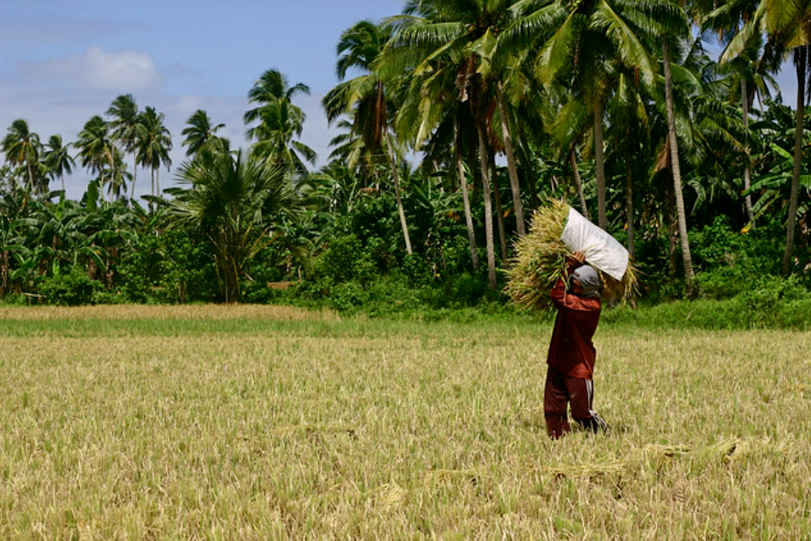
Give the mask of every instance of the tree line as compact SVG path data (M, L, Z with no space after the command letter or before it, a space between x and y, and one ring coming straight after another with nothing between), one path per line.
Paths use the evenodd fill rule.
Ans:
M400 274L422 283L453 280L470 275L496 291L501 269L510 264L511 240L526 234L531 213L547 197L564 198L624 242L651 279L661 273L681 295L694 296L710 290L700 276L747 260L759 262L752 272L804 276L808 263L808 175L802 161L808 147L804 103L810 88L807 21L811 9L792 2L627 0L552 1L542 0L407 0L401 13L379 22L361 21L344 31L336 47L338 84L321 101L329 122L342 130L332 141L329 164L315 171L315 152L300 141L305 117L294 98L310 89L271 68L247 92L252 108L243 115L250 147L234 150L206 111L196 110L181 133L187 159L178 169L179 187L160 190L160 169L171 167L172 138L160 113L148 106L142 112L131 94L117 97L103 116L93 116L71 144L54 134L45 145L23 119L14 120L3 141L0 261L0 293L43 295L77 268L98 290L115 291L138 271L152 277L122 294L129 300L144 300L149 290L180 291L171 301L187 301L194 271L207 268L216 290L192 294L192 299L239 301L269 280L304 279L328 296L344 280L361 284L372 275ZM139 269L149 245L165 255L173 250L172 242L200 252L200 260L174 262L176 277L168 282L164 271ZM796 107L785 106L774 77L785 59L793 58L798 84ZM50 189L78 165L89 173L88 188L81 201L66 201L63 189ZM153 188L139 201L134 198L137 168L149 170ZM719 246L719 223L735 235ZM706 48L712 38L723 50L715 59ZM421 157L416 167L404 158L412 152ZM696 261L690 242L702 242Z

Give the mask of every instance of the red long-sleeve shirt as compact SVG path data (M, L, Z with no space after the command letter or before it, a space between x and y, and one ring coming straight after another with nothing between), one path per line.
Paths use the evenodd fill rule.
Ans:
M598 325L601 311L600 298L582 297L567 292L565 281L561 277L551 292L551 298L558 311L547 358L548 365L570 377L592 379L596 352L592 339ZM571 266L566 276L571 276Z

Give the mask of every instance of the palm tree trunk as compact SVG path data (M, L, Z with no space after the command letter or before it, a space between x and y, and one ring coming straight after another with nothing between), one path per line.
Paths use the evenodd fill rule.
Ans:
M499 79L496 83L496 90L497 102L501 119L501 126L507 160L510 182L513 198L514 209L516 218L518 235L523 237L526 233L526 229L519 181L518 177L513 145L508 123L507 111L503 94L502 84Z
M797 77L797 99L794 156L791 188L788 213L786 245L783 261L783 274L787 275L791 272L792 255L794 240L796 215L798 203L799 179L801 167L802 153L803 121L806 83L806 68L808 57L808 46L801 46L795 49L795 62Z
M476 247L474 226L472 216L466 177L462 158L461 139L460 131L458 123L454 127L456 132L455 136L456 142L456 163L463 200L466 225L472 261L474 272L478 272L480 266Z
M403 233L407 251L409 255L413 254L406 218L402 201L398 174L396 168L396 164L393 151L388 134L387 133L384 137L386 144L388 156L392 172L399 217Z
M33 171L31 165L30 158L26 158L26 162L29 180L29 186L28 191L33 191L34 187Z
M668 247L669 275L671 278L675 278L677 273L677 244L676 240L679 234L678 227L678 223L675 198L672 192L668 191L667 227Z
M493 188L494 198L496 206L496 220L498 231L502 264L507 261L507 252L506 235L503 208L501 198L498 176L494 166L494 157L491 155L488 160L491 167L491 173L490 177L492 182Z
M590 220L588 209L584 195L582 181L580 176L575 153L574 148L572 148L569 153L569 157L577 190L582 213L585 218Z
M95 259L91 258L88 262L88 272L87 270L89 280L95 281L97 272L98 266ZM95 243L91 243L91 246L95 246Z
M131 184L130 197L130 206L132 206L132 201L134 200L135 186L137 178L137 163L135 159L133 161L133 180Z
M156 191L155 196L159 196L161 192L160 186L159 173L159 168L156 168L155 173L156 187Z
M668 139L671 150L671 160L674 189L681 247L686 284L686 293L688 297L692 297L694 293L694 282L695 278L689 246L686 217L682 188L677 139L675 125L675 116L673 94L673 81L670 60L670 52L668 42L664 39L663 46L663 60L665 79L665 91L668 127Z
M218 276L221 272L223 278L225 302L227 304L238 303L240 299L239 280L239 273L237 261L239 253L233 249L241 243L235 238L237 234L228 228L226 228L218 233L219 244L215 243L213 238L208 236L215 248L216 258L218 269Z
M751 186L751 166L749 156L748 131L749 123L749 98L746 81L745 77L741 76L741 88L743 112L743 120L746 140L745 151L744 189L748 192ZM751 228L755 228L751 194L747 193L745 200L745 205L747 213L747 218Z
M627 248L630 255L633 256L635 252L633 214L634 210L633 205L633 185L631 159L627 156L626 161L626 180L625 184L626 200L626 215L627 237Z
M487 141L482 123L476 119L476 126L478 135L479 143L484 206L485 218L485 233L488 268L488 281L490 289L496 289L497 285L495 263L495 259L492 216L492 206L490 197L490 186Z
M151 188L150 195L154 196L155 194L155 174L154 169L151 169L150 174L151 172ZM152 212L154 207L153 202L151 199L149 202L149 206L150 212Z
M604 230L607 230L606 193L606 183L604 163L603 142L603 127L602 123L603 111L602 104L598 102L595 107L594 116L594 139L596 164L596 177L598 208L598 226Z

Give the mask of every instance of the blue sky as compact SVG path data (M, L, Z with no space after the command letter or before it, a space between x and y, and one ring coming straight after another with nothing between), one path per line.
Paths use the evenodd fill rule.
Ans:
M226 123L224 134L236 145L244 145L243 112L248 109L247 92L263 71L274 67L286 74L291 84L302 82L312 88L310 97L298 95L294 101L309 115L301 139L319 153L319 166L327 162L329 140L336 132L330 131L319 103L324 94L338 82L335 73L335 47L342 31L361 19L376 20L402 12L402 0L232 0L228 2L205 0L0 0L0 138L14 119L24 118L43 140L57 133L72 142L90 116L104 113L117 95L131 92L140 107L151 106L164 113L176 147L171 156L176 167L184 160L180 133L188 117L199 107L207 111L215 123ZM786 104L794 105L796 84L789 68L778 77ZM80 170L67 180L68 196L80 197L86 186L87 174ZM148 191L148 174L139 171L138 194ZM162 187L170 185L173 174L162 170Z
M263 71L274 67L286 74L291 84L302 82L311 88L311 96L298 95L294 101L309 115L301 139L319 153L319 165L326 162L330 132L319 101L338 81L335 75L335 47L342 31L361 19L376 20L402 12L401 0L269 0L259 1L119 0L0 0L0 138L14 119L24 118L43 140L57 133L72 142L90 116L104 113L117 95L131 92L140 107L151 106L164 113L174 140L173 163L178 166L184 158L180 133L188 117L199 107L207 111L215 123L226 123L225 135L235 144L244 144L243 112L248 109L247 92ZM82 171L67 180L69 197L80 197L86 187L87 175ZM148 175L139 171L137 193L148 192ZM167 186L173 174L162 170L162 186Z

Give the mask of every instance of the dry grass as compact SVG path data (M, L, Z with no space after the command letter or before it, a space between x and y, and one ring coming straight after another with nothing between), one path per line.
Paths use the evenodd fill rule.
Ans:
M163 320L167 319L230 320L243 318L279 320L335 320L340 319L335 312L328 311L316 312L288 306L248 305L185 305L163 306L141 305L99 305L66 308L51 306L15 307L0 307L0 319L29 320L82 319L144 319Z
M596 407L612 426L610 435L598 438L579 432L554 443L545 437L541 399L550 324L523 319L471 324L323 320L323 315L273 319L273 309L216 315L217 307L194 307L188 312L136 308L2 312L0 367L0 540L219 539L808 539L811 535L811 397L807 392L811 334L785 332L652 332L604 326L597 333ZM136 321L135 313L171 326L172 334L157 333ZM77 313L88 320L79 330L70 323ZM239 314L236 327L226 318Z

